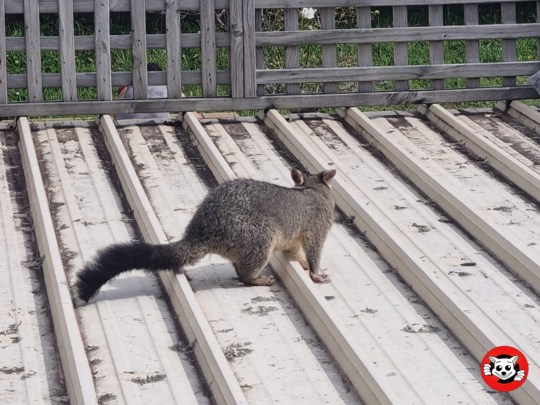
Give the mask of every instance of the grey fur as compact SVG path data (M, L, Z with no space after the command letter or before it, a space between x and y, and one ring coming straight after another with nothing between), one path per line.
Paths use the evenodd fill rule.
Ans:
M291 174L296 185L293 189L255 180L237 180L224 183L209 193L197 210L180 241L165 245L151 245L139 242L110 246L99 253L96 259L85 266L78 276L79 297L87 301L110 279L123 272L139 268L151 271L170 269L179 271L183 266L193 264L208 254L217 254L232 262L241 281L247 285L273 285L274 277L259 277L260 273L268 263L271 253L277 250L284 250L293 253L304 268L309 270L314 281L324 281L324 277L318 275L322 247L332 225L335 202L330 185L331 179L337 174L335 170L325 171L315 175L305 175L294 169Z

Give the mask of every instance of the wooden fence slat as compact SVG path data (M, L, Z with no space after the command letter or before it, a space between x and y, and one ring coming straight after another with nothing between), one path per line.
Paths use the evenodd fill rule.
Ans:
M91 13L95 11L95 4L90 0L73 0L75 13ZM131 0L115 0L111 2L110 12L130 12L132 8L131 5ZM40 4L40 13L58 13L58 0L37 0ZM6 14L23 14L23 5L21 0L6 0ZM165 10L165 0L145 0L146 10L152 12ZM184 11L198 11L200 8L200 0L182 0L181 9ZM216 9L229 9L229 0L216 0Z
M408 65L408 43L394 43L394 66L403 66ZM393 27L407 27L407 6L393 6ZM396 91L405 91L409 90L409 85L408 81L394 81L394 87Z
M167 94L168 98L177 99L182 97L181 68L181 23L180 6L181 0L166 0L165 4L166 22L167 70Z
M430 41L430 64L437 65L444 64L444 46L443 41ZM443 15L443 5L429 5L429 26L444 26ZM435 90L444 90L444 80L431 80L431 87Z
M408 28L392 28L354 29L327 31L322 30L306 31L301 31L293 33L275 32L256 32L256 47L297 45L308 44L369 44L388 42L436 41L441 39L440 27L410 27ZM444 41L457 40L467 40L513 38L539 38L539 25L535 23L470 26L444 26ZM132 40L131 35L110 35L110 49L115 50L132 50ZM150 34L146 36L148 49L166 49L166 34ZM95 36L75 36L75 50L95 50ZM185 33L181 35L182 48L201 48L201 34L189 34ZM25 51L25 37L6 37L7 52ZM60 49L58 37L40 37L41 51L56 51ZM229 47L230 39L229 33L216 33L216 47Z
M358 50L358 67L367 67L372 66L372 44L360 44L357 46ZM359 29L365 28L370 30L371 26L371 7L359 7L356 9L357 13L357 25ZM364 81L365 82L359 82L358 87L359 92L373 92L373 83Z
M336 45L322 45L322 64L323 68L334 68L337 66ZM321 29L326 30L335 30L335 8L323 8L320 10L321 14ZM338 82L332 83L324 83L323 88L323 93L333 94L338 93Z
M442 80L446 78L466 77L477 77L481 75L485 77L499 77L506 74L524 75L532 75L540 69L540 62L505 62L485 64L478 63L474 64L450 64L397 66L340 68L326 69L315 68L299 69L273 69L257 71L257 81L262 84L283 83L326 82L334 82L336 77L344 81L356 81L360 78L367 80L379 80L383 81L398 80L419 80L423 79L436 80Z
M41 68L40 30L39 7L39 3L34 0L24 0L25 41L26 49L27 75L27 79L28 99L30 103L41 103L43 99Z
M256 17L255 12L255 0L243 0L244 50L244 74L245 78L244 85L245 98L253 98L257 96L256 77L256 65L255 30Z
M132 4L131 17L132 54L133 65L132 69L133 77L133 98L136 100L144 100L148 98L147 58L146 51L146 13L145 4L139 0L131 0Z
M479 40L469 40L465 42L466 48L466 63L480 63L479 44ZM464 14L465 24L475 26L479 25L479 9L478 4L466 4L464 7ZM480 78L468 78L466 84L468 88L480 88Z
M111 48L110 39L110 23L109 0L95 0L94 24L95 26L95 50L97 89L97 96L99 101L112 101L111 63L111 59L110 52Z
M132 50L132 39L131 35L110 35L110 49L115 50ZM166 34L150 34L146 36L148 49L166 49ZM75 50L89 50L93 51L95 48L95 36L75 36ZM200 34L181 34L181 40L182 48L201 48L201 38ZM60 46L59 37L40 37L41 51L60 51ZM25 37L6 37L7 52L21 51L25 51ZM229 47L230 37L228 33L216 33L216 47ZM99 7L105 10L105 7Z
M131 72L112 72L112 86L131 86L133 83L133 77ZM76 73L78 87L97 87L96 73L90 72ZM27 79L26 74L7 75L7 83L8 89L23 89L27 87ZM202 85L202 71L184 71L182 74L182 83L185 85ZM43 88L59 88L62 84L61 73L49 74L42 74ZM148 84L151 86L167 86L167 72L148 72ZM230 85L230 71L217 71L217 85Z
M85 101L58 103L10 103L6 105L0 105L0 116L19 116L23 115L32 116L53 115L72 114L108 114L142 112L178 111L176 112L196 111L264 110L268 108L282 109L307 108L346 107L376 105L425 104L481 101L513 100L538 98L538 94L533 87L524 85L511 88L498 87L492 88L449 90L433 90L406 92L382 92L360 93L322 94L313 95L309 94L293 96L288 95L276 96L267 96L250 99L235 99L223 97L210 99L190 98L179 100L166 99L162 100L120 100L112 102L90 101Z
M540 1L537 1L536 4L536 23L539 24L540 24ZM540 60L540 36L539 34L537 41L537 59Z
M503 62L515 62L517 59L517 54L516 39L502 39L502 58ZM501 3L501 10L502 24L516 24L516 3ZM508 77L503 77L502 84L505 88L506 87L516 86L517 81L515 76L506 76Z
M4 0L0 0L0 104L5 104L8 102L7 83L7 72L6 35L5 12L5 4Z
M264 53L263 48L257 46L256 51L256 69L259 70L265 69L264 58ZM262 16L263 10L255 10L255 29L257 33L263 31L263 20ZM265 96L265 85L257 85L257 96Z
M444 41L457 40L500 39L534 38L538 37L539 27L536 23L526 24L511 24L503 25L499 24L472 26L445 26L442 33L440 27L375 28L371 29L354 29L327 31L323 30L307 30L295 32L286 32L280 31L257 33L256 38L256 46L281 46L343 44L353 43L358 44L367 44L388 42L405 43L415 41L437 41L444 37Z
M370 81L379 80L396 80L401 78L430 80L437 79L461 77L465 78L476 77L481 74L485 77L494 77L513 74L520 76L527 76L536 73L540 68L539 62L525 62L482 64L454 64L427 66L414 66L397 67L393 66L379 67L362 67L325 69L257 70L257 81L262 85L273 83L334 82L337 76L344 81L356 81L360 78ZM7 75L7 89L21 89L27 87L27 78L25 74ZM112 86L127 86L132 85L132 72L112 72ZM79 87L96 87L96 73L88 72L84 73L77 73L77 83ZM182 71L182 80L183 85L201 85L201 71ZM61 74L42 74L43 88L59 88L62 82ZM167 72L148 72L148 85L167 85ZM217 71L217 85L230 85L230 71Z
M284 27L285 31L299 31L299 22L298 9L295 8L293 9L288 8L284 10ZM299 53L300 49L299 46L286 46L285 51L285 65L286 69L294 69L300 67ZM300 94L300 84L286 84L286 95L296 95Z
M231 73L231 80L230 93L231 97L236 98L244 97L244 65L243 61L244 57L244 47L243 8L243 0L230 0L229 18L230 45L229 56L229 69Z
M62 81L62 89L63 101L77 101L77 96L76 69L75 58L74 31L74 23L73 4L72 0L58 0L59 4L59 34L61 63Z
M214 0L200 0L201 41L202 69L203 74L202 81L202 91L203 97L217 97L216 72L216 60L215 37L215 13Z
M376 6L379 7L384 6L407 5L411 6L426 5L432 4L435 0L326 0L257 0L256 9L275 8L299 8L307 6L316 8L329 7L356 7L360 5L368 7ZM94 4L85 0L74 0L74 13L92 13L94 10ZM6 14L23 14L23 6L21 0L6 0ZM40 0L40 13L58 13L58 3L54 0ZM130 0L115 0L110 11L119 12L129 12L131 8ZM146 0L146 7L148 11L162 11L165 9L164 0ZM190 10L194 11L199 10L199 0L182 0L182 10ZM467 4L472 0L437 0L436 2L443 5L454 4ZM216 0L216 9L229 9L229 0ZM497 3L506 2L526 2L531 0L498 0ZM486 4L496 2L493 0L477 0L476 3Z
M467 4L472 0L306 0L257 0L257 9L264 8L292 8L311 7L315 8L330 7L355 7L360 5L368 7L397 6L411 6L430 5L434 3L443 5L456 4ZM516 0L477 0L476 3L502 3ZM528 1L526 0L517 0L520 1Z

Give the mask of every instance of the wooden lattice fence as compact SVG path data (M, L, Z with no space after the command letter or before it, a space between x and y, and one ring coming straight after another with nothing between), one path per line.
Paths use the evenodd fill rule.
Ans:
M532 75L540 69L539 60L517 61L516 40L523 38L540 38L540 24L516 22L516 4L523 1L499 1L501 9L501 24L479 24L479 5L493 1L424 0L118 0L0 0L0 116L206 110L231 110L276 108L312 108L316 107L525 99L539 96L529 85L519 85L515 77ZM478 41L485 39L502 39L502 62L481 63ZM429 65L409 65L408 42L429 41ZM465 64L444 64L445 41L465 40ZM129 12L131 17L131 35L110 35L110 12ZM358 61L357 67L337 67L336 48L338 44L356 44ZM130 72L111 72L111 50L132 50L133 68ZM299 10L305 7L320 8L320 30L299 30ZM375 43L393 43L393 66L373 66L372 48ZM300 46L320 45L322 67L301 69ZM74 35L74 13L94 13L95 34L90 36ZM167 56L166 72L147 72L147 49L165 49ZM356 29L336 29L336 7L355 7L357 23ZM7 74L6 52L24 51L26 55L26 74ZM60 51L61 73L42 74L41 51ZM78 50L95 50L95 72L77 73L75 55ZM43 13L59 15L59 36L40 37L40 17ZM165 12L166 34L146 34L147 12ZM182 70L182 50L186 48L199 48L202 65L201 71ZM6 37L6 15L24 14L25 37ZM427 6L429 10L429 26L408 26L408 6ZM265 10L282 10L284 18L283 31L263 31ZM392 27L372 28L372 10L376 7L392 7ZM443 12L446 5L463 4L464 25L444 25ZM181 33L181 13L198 11L201 33ZM285 47L284 68L269 68L265 62L265 48ZM134 100L113 100L112 87L133 85ZM150 85L167 85L168 100L147 100ZM229 70L216 69L216 50L221 47L228 48ZM77 100L77 87L96 87L97 101ZM8 102L8 89L27 89L28 103ZM227 9L228 32L216 32L215 12ZM43 88L62 88L62 101L44 101ZM202 97L181 97L185 85L201 85ZM502 77L502 86L486 88L480 85L480 77ZM445 89L445 79L466 78L466 87L459 89ZM410 90L409 80L430 79L430 89ZM305 83L321 83L322 93L305 93L301 86ZM381 80L393 82L393 91L375 90L373 83ZM284 94L265 94L265 87L276 84L284 85ZM339 82L358 82L354 91L341 92ZM217 85L228 85L229 96L218 96Z

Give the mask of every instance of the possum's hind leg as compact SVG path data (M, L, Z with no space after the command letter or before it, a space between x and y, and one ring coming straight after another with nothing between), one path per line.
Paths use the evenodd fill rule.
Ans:
M307 260L306 255L302 247L303 246L299 244L299 245L292 246L294 247L288 249L287 251L292 254L304 270L310 271L309 270L309 265Z
M302 246L307 258L308 263L310 272L309 273L311 279L316 283L326 283L330 281L330 279L327 275L323 274L319 274L319 266L322 250L323 245L326 235L322 235L316 232L312 232L306 234L303 239Z
M275 282L275 278L272 276L260 276L261 271L265 268L269 260L269 254L266 257L257 259L253 257L248 258L233 264L236 270L240 281L249 286L272 286Z

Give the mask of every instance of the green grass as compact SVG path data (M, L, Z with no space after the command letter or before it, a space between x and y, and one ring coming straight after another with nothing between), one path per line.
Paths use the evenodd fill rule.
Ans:
M300 64L302 68L313 68L322 67L322 54L321 45L300 46ZM502 61L501 40L481 40L480 45L480 58L483 63ZM429 65L429 42L412 42L408 44L410 65ZM389 43L372 44L374 66L393 66L393 44ZM465 41L444 41L445 64L464 63ZM357 66L357 46L353 44L337 44L337 67ZM269 47L264 49L265 67L271 69L281 69L285 67L285 47ZM284 29L283 10L265 10L263 17L263 31L279 31ZM518 61L537 60L537 39L517 39ZM336 8L336 29L356 29L356 14L354 8ZM7 74L24 74L26 70L26 61L24 52L7 52ZM131 51L112 50L111 57L113 71L130 71L132 63ZM200 49L182 49L182 70L201 70ZM95 72L94 51L76 51L76 72ZM130 35L130 23L128 14L112 13L111 35ZM60 73L59 52L45 50L42 54L42 72L47 73ZM377 28L392 27L391 7L372 9L372 26ZM409 26L428 26L428 7L408 7ZM482 5L480 24L500 24L500 5ZM444 25L463 25L463 6L444 6ZM41 36L58 36L57 15L41 15ZM518 3L518 23L535 22L535 2ZM147 34L165 34L164 14L149 14L147 25ZM94 30L90 15L76 15L76 35L93 35ZM7 36L24 36L23 16L8 16ZM199 33L198 16L185 13L182 18L182 33ZM157 63L166 71L167 56L165 50L148 49L148 61ZM229 69L228 48L220 48L216 54L218 71ZM311 20L300 17L300 30L320 30L320 16L317 12L315 19ZM28 101L25 89L9 89L9 101L16 102ZM95 88L78 88L78 100L91 100L97 97ZM61 100L61 89L44 89L44 99L49 100ZM410 80L411 90L430 89L429 80ZM445 88L464 88L466 83L465 79L446 79ZM321 92L322 83L306 83L301 85L302 92ZM284 94L285 85L266 85L265 94ZM184 86L183 91L188 97L201 95L201 86ZM501 86L502 78L481 78L481 86ZM357 88L357 83L339 82L339 91L354 92ZM393 82L375 82L375 90L393 90ZM452 107L492 106L494 103L460 103ZM227 24L226 14L219 17L217 31L224 31ZM217 90L219 95L228 95L229 87L220 85ZM518 84L527 84L527 77L518 77ZM415 106L396 106L395 109L409 109ZM113 87L113 93L116 98L119 90ZM380 109L380 107L369 107L364 110Z

